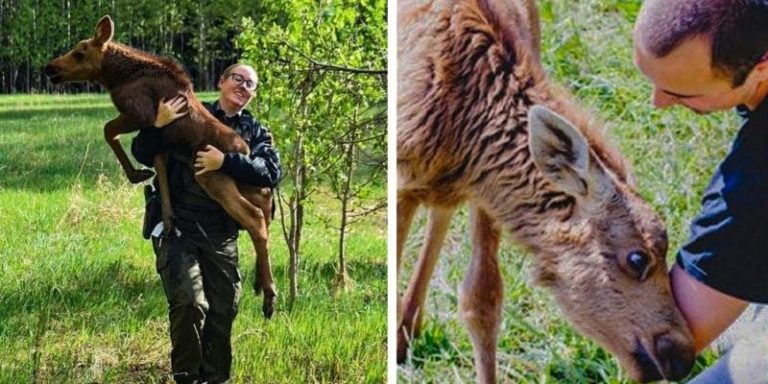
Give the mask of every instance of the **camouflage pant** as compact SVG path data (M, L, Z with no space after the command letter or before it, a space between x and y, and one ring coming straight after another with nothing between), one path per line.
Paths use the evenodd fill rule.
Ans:
M237 313L241 289L236 236L217 236L209 234L208 238L186 237L173 237L166 239L153 238L153 244L157 258L157 270L161 277L169 308L170 332L172 346L171 359L173 375L177 383L191 383L195 382L222 383L229 379L232 356L230 340L232 325Z

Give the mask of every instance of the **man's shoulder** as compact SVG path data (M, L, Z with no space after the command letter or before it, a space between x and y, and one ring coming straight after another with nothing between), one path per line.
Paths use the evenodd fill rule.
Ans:
M248 125L249 129L256 131L269 131L265 124L258 120L251 112L247 110L242 110L241 120L244 124Z

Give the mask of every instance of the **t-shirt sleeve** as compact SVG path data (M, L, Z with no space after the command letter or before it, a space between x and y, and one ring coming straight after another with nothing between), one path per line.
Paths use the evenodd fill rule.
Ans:
M758 136L753 136L748 143L743 136L741 142L737 142L734 149L718 168L704 194L700 213L691 223L689 240L682 246L677 255L677 262L688 274L707 285L726 294L752 302L768 303L768 166L768 153L760 148L767 142Z

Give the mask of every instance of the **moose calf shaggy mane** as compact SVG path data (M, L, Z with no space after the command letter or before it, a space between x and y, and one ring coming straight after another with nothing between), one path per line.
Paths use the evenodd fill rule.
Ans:
M152 176L152 171L135 169L119 143L119 135L145 128L152 129L159 101L183 94L187 97L189 113L173 122L162 129L162 142L164 154L157 157L154 163L157 172L162 200L163 222L167 233L172 227L172 212L165 168L166 156L173 156L193 168L196 153L210 144L223 152L239 152L248 155L249 147L236 132L213 117L195 96L191 80L175 61L146 53L112 41L115 25L108 15L98 21L94 37L78 42L71 51L51 61L45 68L45 73L54 83L78 81L88 81L100 84L108 90L119 115L105 125L105 137L131 182L141 182ZM263 311L266 318L272 317L277 293L273 280L267 246L272 195L270 189L240 184L222 172L214 171L195 176L196 180L212 199L221 204L228 214L248 232L253 242L256 253L256 281L254 287L256 293L264 293Z
M684 378L691 369L695 356L690 332L671 295L666 266L667 238L663 223L636 191L622 157L605 143L591 117L569 102L569 97L547 80L539 60L539 29L537 12L532 0L425 0L400 2L398 20L397 245L398 273L406 237L418 206L425 205L429 211L424 244L398 311L398 361L404 360L409 339L418 335L428 283L454 211L465 201L469 206L473 252L459 296L460 315L472 341L479 383L496 381L496 345L501 316L503 290L497 255L502 230L507 229L516 241L534 254L535 281L549 289L572 326L614 354L633 379L641 381Z

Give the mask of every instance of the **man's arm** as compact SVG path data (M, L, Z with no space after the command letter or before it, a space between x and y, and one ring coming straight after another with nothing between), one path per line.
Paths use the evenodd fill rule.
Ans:
M161 152L162 144L162 131L155 129L142 129L134 138L131 145L131 151L135 159L140 163L148 167L154 167L154 156Z
M274 187L279 181L281 177L281 172L279 154L272 145L272 141L269 132L265 129L259 127L257 137L254 137L250 143L251 151L250 155L245 155L238 153L228 153L224 155L221 171L232 177L237 181L252 185L266 187Z
M670 272L671 287L678 307L687 321L693 335L696 352L704 349L739 317L749 303L740 299L722 293L700 282L686 272L676 263L672 268Z

